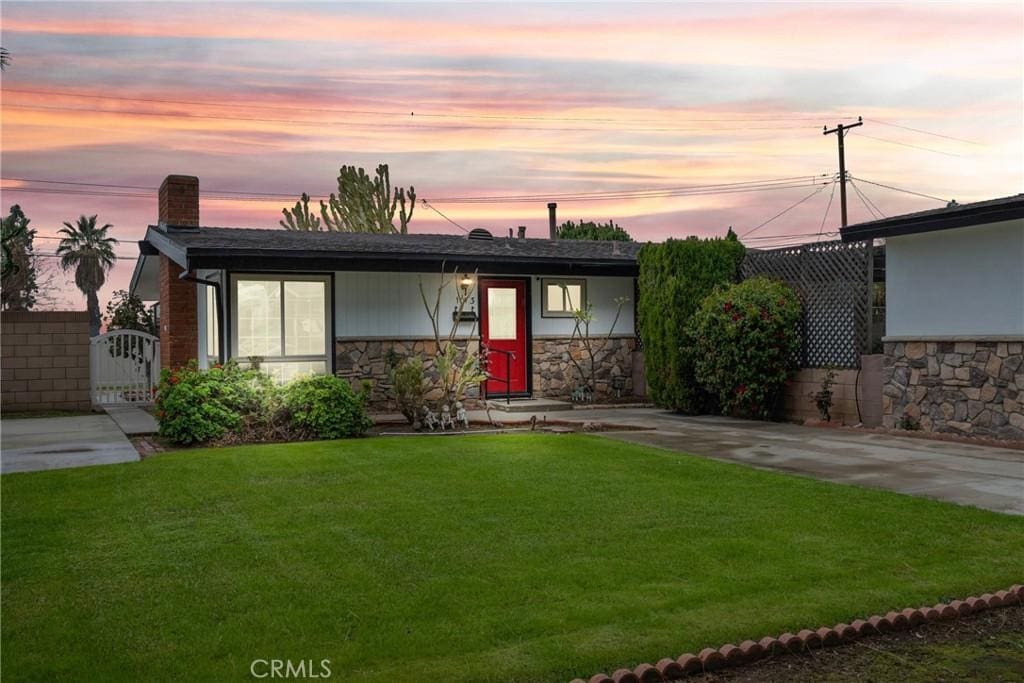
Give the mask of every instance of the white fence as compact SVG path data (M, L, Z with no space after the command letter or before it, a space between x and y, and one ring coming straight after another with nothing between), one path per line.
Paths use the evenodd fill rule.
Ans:
M148 404L154 402L160 373L160 343L158 338L147 333L131 330L116 330L90 339L90 354L91 398L93 405Z

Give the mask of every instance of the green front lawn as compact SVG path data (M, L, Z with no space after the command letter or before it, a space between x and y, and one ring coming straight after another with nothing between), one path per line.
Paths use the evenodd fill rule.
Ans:
M4 675L12 680L65 678L222 680L247 678L252 659L328 660L336 680L557 681L720 644L1008 587L1024 575L1024 519L931 501L808 480L581 435L502 436L389 438L185 451L131 464L2 476L2 646Z

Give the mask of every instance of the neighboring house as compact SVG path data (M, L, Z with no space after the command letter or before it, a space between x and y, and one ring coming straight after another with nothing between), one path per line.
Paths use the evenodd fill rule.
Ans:
M634 309L637 243L495 237L476 229L470 235L366 234L199 227L198 178L169 175L160 188L158 226L149 226L132 279L130 290L145 300L159 301L162 367L177 367L196 357L203 368L231 357L244 363L259 356L262 367L283 381L299 374L331 372L355 380L371 380L375 401L386 401L389 354L433 353L434 333L421 296L420 282L430 303L435 299L443 265L447 273L458 267L458 281L446 289L440 307L441 334L445 337L455 309L456 286L467 286L473 293L468 309L479 321L460 323L459 334L463 337L476 330L486 348L512 351L509 373L512 395L568 397L578 377L569 355L574 323L566 292L576 307L581 300L593 305L592 335L607 335L616 311L616 299L627 298L598 374L597 393L606 395L617 389L630 394L634 346ZM489 374L505 379L505 355L493 351ZM489 394L505 394L505 382L488 381Z
M886 328L883 385L883 424L888 427L916 425L925 430L979 435L1010 439L1024 438L1024 194L1015 196L915 213L850 226L841 230L842 240L886 239Z

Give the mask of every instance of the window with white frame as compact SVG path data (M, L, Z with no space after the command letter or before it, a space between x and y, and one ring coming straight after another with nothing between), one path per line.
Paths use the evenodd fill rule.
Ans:
M542 282L542 317L573 317L575 311L585 309L586 299L586 281L582 279L566 279L544 278Z
M328 276L291 276L239 275L233 277L232 313L233 317L233 356L244 364L258 363L260 368L280 382L285 382L304 374L322 374L328 371L330 293Z

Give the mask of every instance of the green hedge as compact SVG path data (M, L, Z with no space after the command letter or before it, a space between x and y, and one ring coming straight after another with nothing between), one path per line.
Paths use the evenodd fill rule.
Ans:
M253 369L241 369L235 361L201 371L194 360L184 367L163 371L155 405L160 436L172 444L187 445L210 443L225 444L319 438L330 439L360 436L374 424L366 413L367 391L354 392L348 382L332 375L320 375L298 378L283 386L276 385L268 375Z
M639 276L638 323L644 347L648 393L653 402L662 407L689 413L706 412L710 407L708 394L700 388L695 376L692 342L687 337L690 319L705 297L718 286L738 280L745 249L731 232L726 239L671 239L663 243L645 245L638 254Z
M697 380L715 396L722 413L739 417L766 419L773 417L778 407L782 389L792 374L795 356L800 344L798 329L801 311L800 303L794 291L784 283L764 277L754 277L743 282L718 289L706 298L692 320L692 335L695 342L695 367Z

